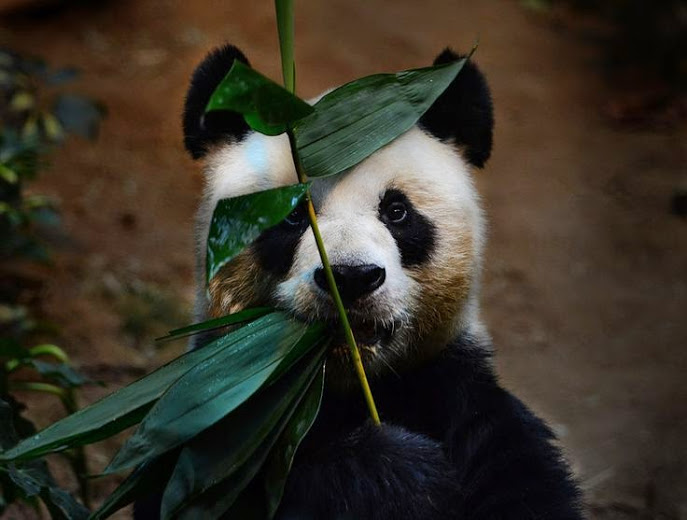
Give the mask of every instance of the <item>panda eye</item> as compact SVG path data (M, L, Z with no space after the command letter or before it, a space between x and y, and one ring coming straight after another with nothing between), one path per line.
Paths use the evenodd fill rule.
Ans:
M298 205L284 220L285 223L290 226L295 227L299 226L305 222L306 216L305 208L301 205Z
M391 202L384 210L384 215L387 221L394 224L399 224L406 220L408 213L407 207L404 203L399 201Z

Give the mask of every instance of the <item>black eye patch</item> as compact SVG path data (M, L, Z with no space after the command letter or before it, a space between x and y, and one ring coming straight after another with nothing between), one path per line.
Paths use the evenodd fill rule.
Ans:
M305 204L301 203L286 219L279 224L263 232L253 244L257 260L263 269L278 276L283 276L287 274L293 262L295 250L302 235L308 227L308 222Z
M419 265L427 261L434 249L436 236L436 230L434 224L418 211L403 192L397 189L390 189L385 192L379 205L379 218L386 226L395 240L400 251L403 267L409 267Z

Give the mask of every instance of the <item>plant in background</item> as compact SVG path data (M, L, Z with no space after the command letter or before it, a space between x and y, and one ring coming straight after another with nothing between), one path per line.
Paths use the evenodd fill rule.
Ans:
M277 309L251 309L171 332L171 339L231 325L234 330L199 349L187 353L145 377L62 420L0 454L0 464L23 463L51 453L99 441L140 422L139 426L104 471L105 475L134 468L132 472L92 517L101 519L150 492L163 492L162 518L217 518L228 513L239 518L271 518L277 510L295 451L317 416L324 383L324 367L329 339L325 325L300 323ZM305 199L312 228L372 419L380 422L330 266L309 196L309 179L338 174L355 165L412 127L458 74L467 58L448 64L397 73L373 75L347 84L326 95L313 107L295 96L295 67L293 57L293 10L291 0L276 0L285 89L237 61L209 100L206 111L225 110L240 113L253 130L269 135L288 134L296 172L293 185L220 201L213 214L207 246L207 280L209 284L220 269L267 229L278 224Z
M48 263L49 253L43 238L59 226L59 217L55 204L46 197L27 193L27 184L34 179L45 164L45 156L71 132L90 138L95 137L102 111L95 103L81 96L56 92L62 85L76 77L75 69L50 70L42 61L25 59L12 52L0 49L0 255L2 280L0 288L0 446L4 451L15 445L19 440L35 433L34 425L20 414L26 407L14 396L17 391L46 393L57 396L67 412L72 413L78 410L74 391L87 381L70 367L68 356L56 345L41 343L44 338L55 332L35 317L30 292L41 285L24 268L30 262ZM0 513L15 500L22 499L36 505L39 496L55 518L80 518L87 511L65 492L59 489L43 461L33 461L23 465L12 464L0 466ZM88 504L88 487L86 461L82 448L65 453L78 479L83 500Z

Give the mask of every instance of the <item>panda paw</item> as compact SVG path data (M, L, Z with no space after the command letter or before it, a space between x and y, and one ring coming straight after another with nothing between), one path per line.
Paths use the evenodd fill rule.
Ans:
M401 427L385 424L380 427L367 423L294 468L288 482L283 505L281 518L354 518L385 519L408 518L434 520L453 517L451 503L457 491L456 478L440 443L426 436L411 432Z

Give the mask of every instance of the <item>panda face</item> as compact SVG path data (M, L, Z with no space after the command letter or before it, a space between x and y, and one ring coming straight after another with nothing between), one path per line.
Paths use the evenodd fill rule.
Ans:
M322 236L369 375L373 377L434 356L459 332L480 334L477 298L483 234L482 214L469 170L483 166L491 153L493 122L491 100L486 81L475 65L469 62L413 128L347 172L312 181L311 192ZM347 354L314 239L302 206L279 225L265 232L258 240L219 271L206 292L204 283L199 283L196 312L199 319L222 316L251 306L270 305L284 309L303 320L322 320L330 324L335 336L328 381L347 381L352 372L345 359ZM207 185L197 219L198 279L204 280L205 252L209 224L216 204L221 199L294 184L297 180L286 136L268 137L251 131L240 115L229 112L203 113L209 97L236 60L248 63L242 52L228 44L210 53L194 72L186 100L183 121L185 146L194 159L203 159ZM436 58L435 64L453 61L459 57L447 49Z
M470 309L470 291L478 270L482 230L482 219L469 168L458 152L416 127L351 170L340 175L313 181L311 191L321 233L365 363L371 373L382 373L390 366L397 368L412 357L433 354L431 344L445 345ZM281 224L269 230L216 277L210 288L212 315L223 315L251 305L272 305L285 309L302 319L327 321L337 330L336 313L323 276L321 260L303 207L299 207ZM223 145L208 153L205 228L217 199L295 183L296 177L286 139L251 134L239 143ZM335 337L334 358L345 358L347 352L341 335Z

